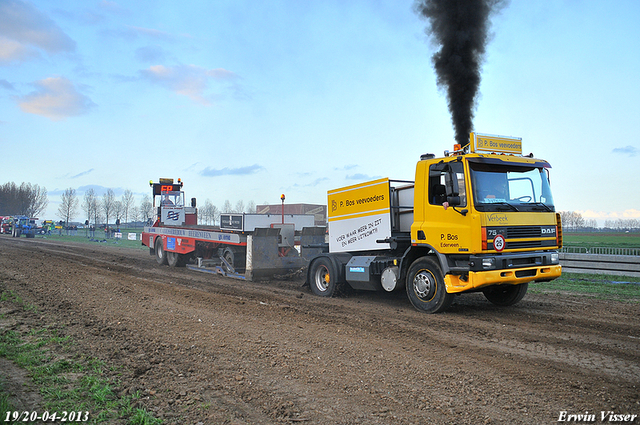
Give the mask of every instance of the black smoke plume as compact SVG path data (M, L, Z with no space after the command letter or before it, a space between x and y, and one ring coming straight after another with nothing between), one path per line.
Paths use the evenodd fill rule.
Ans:
M481 67L489 32L489 16L503 6L504 0L418 0L415 4L416 12L430 23L425 31L440 48L431 58L437 75L437 85L446 90L449 109L455 133L456 142L464 146L469 143L469 134L473 128L473 120L481 77Z

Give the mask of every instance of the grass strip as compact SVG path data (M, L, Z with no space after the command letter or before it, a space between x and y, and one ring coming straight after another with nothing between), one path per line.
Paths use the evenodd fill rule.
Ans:
M6 329L0 330L0 357L4 357L27 371L35 387L39 389L45 405L38 408L38 413L69 412L69 419L72 412L89 412L87 421L66 421L67 423L90 424L109 423L117 419L132 425L157 425L163 422L144 409L136 407L136 401L141 396L137 393L119 398L114 389L119 384L104 372L110 367L100 360L80 354L73 354L71 347L72 342L68 336L60 336L57 329L50 327L43 327L39 329L24 330ZM27 304L12 291L4 291L0 295L0 301L13 304L26 311L36 311L35 307ZM10 403L10 394L5 392L0 378L0 421L5 421L7 413L16 411Z

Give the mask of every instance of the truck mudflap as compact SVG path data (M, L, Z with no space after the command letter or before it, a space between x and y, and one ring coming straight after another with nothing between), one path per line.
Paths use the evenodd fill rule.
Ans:
M549 281L561 276L562 265L549 265L547 266L516 268L510 269L469 272L468 275L457 275L449 274L445 276L445 285L448 293L460 293L479 289L493 285L509 284L514 285L536 281Z

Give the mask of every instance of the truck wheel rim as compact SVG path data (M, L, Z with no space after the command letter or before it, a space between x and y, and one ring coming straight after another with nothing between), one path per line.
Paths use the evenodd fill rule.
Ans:
M420 299L427 300L433 298L435 291L436 286L432 275L425 271L420 271L415 277L413 283L413 287L416 294Z
M321 291L325 291L328 289L330 281L330 275L328 269L324 266L320 266L317 270L315 276L316 287Z

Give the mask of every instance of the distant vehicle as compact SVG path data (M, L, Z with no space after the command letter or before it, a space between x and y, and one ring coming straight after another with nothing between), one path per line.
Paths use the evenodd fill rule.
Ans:
M13 218L9 216L0 216L0 234L9 234L11 233Z
M36 218L30 218L26 216L15 216L12 234L13 237L19 237L24 234L27 238L34 238L37 230Z

